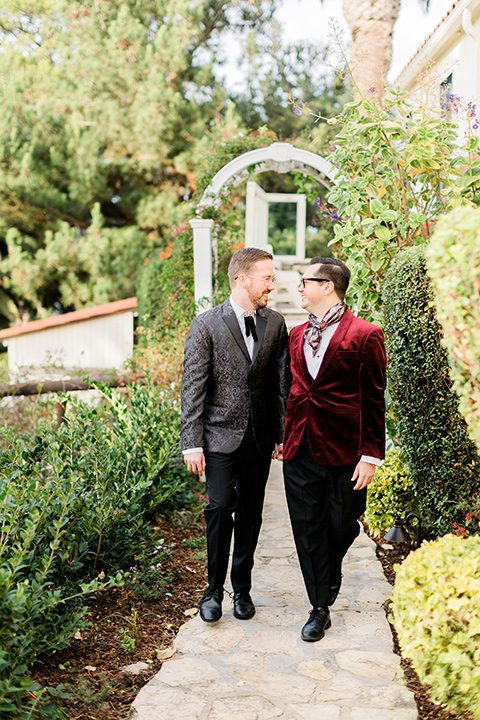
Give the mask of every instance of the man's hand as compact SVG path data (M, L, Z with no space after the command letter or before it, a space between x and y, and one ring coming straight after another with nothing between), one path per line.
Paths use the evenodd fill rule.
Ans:
M277 460L282 461L283 461L283 444L279 444L275 443L274 451L272 457Z
M375 473L377 465L363 461L359 461L354 471L352 478L352 482L357 481L353 489L358 490L362 489L366 487L371 483L374 478Z
M195 473L201 477L205 470L205 457L203 452L196 452L194 453L190 453L184 454L184 460L187 467L189 471Z

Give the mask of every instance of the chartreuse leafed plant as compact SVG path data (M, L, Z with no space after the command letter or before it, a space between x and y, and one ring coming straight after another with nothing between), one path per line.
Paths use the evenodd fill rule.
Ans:
M176 465L179 412L175 397L149 385L129 388L127 398L112 389L102 390L106 403L98 408L70 399L66 422L57 430L43 425L32 439L4 431L3 450L0 456L0 716L11 720L35 717L54 717L57 712L48 695L28 679L28 668L42 652L48 653L66 646L73 635L87 624L85 600L93 591L123 581L117 571L129 566L149 528L148 519L165 502L174 503L176 494L185 502L185 474Z
M381 532L389 530L393 525L397 516L405 516L407 512L418 512L419 508L410 474L404 462L399 448L393 448L387 452L384 465L376 471L375 482L368 486L366 511L364 515L364 519L368 525L369 532L376 537L380 536Z
M439 220L426 252L427 269L434 289L438 317L443 329L443 342L449 353L453 383L460 398L460 409L467 421L471 436L480 448L480 210L472 206L456 209Z
M427 275L423 247L402 250L392 263L384 282L383 301L384 329L387 341L389 386L397 418L397 431L401 441L403 455L409 470L424 524L431 533L438 535L452 530L452 522L462 522L464 518L463 504L480 488L480 459L475 444L469 436L465 420L459 410L459 397L453 390L447 353L441 343L442 331L437 319L431 283Z
M474 106L466 107L467 133L459 142L457 124L445 117L445 110L432 104L429 97L413 99L401 88L387 88L381 102L372 97L347 104L341 114L328 122L341 125L328 158L338 173L326 199L340 219L334 226L335 236L332 242L342 244L354 273L350 290L362 316L373 317L380 306L382 281L391 261L400 248L424 243L429 239L434 224L441 214L459 204L480 200L480 159L478 155L479 139L473 127L476 123ZM451 110L452 118L460 107L454 98Z
M406 657L410 658L421 680L431 687L433 700L446 706L460 717L472 717L476 720L480 720L480 537L463 538L447 535L441 539L423 544L419 549L411 553L401 565L396 567L396 579L392 605L394 621L402 651Z

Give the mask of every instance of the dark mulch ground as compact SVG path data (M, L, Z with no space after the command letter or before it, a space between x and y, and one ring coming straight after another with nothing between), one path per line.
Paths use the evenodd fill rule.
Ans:
M92 623L90 630L82 633L82 637L73 640L70 647L49 657L44 657L34 666L32 677L43 686L67 685L72 698L62 703L69 720L122 720L128 716L130 706L141 688L161 668L161 652L169 647L182 624L189 618L188 611L197 608L205 587L206 568L204 543L191 548L182 542L204 537L204 527L199 524L183 528L165 519L157 533L168 545L175 543L175 549L169 558L163 560L165 572L172 574L175 578L160 599L153 601L139 601L129 587L97 593L89 605ZM136 678L123 679L119 677L119 668L139 662L148 663L149 669ZM122 631L130 637L134 634L132 624L136 613L137 635L133 652L129 653L122 646Z
M201 547L188 547L183 541L202 537L205 529L199 524L183 528L165 519L161 525L161 535L167 544L175 543L176 548L168 560L169 566L164 569L177 577L158 601L139 601L129 588L98 593L90 604L92 628L73 641L69 648L45 658L34 667L33 678L43 685L54 686L61 684L68 685L71 699L63 702L66 715L71 720L123 720L127 718L130 706L140 689L160 669L162 652L170 647L179 628L189 617L188 611L197 607L205 586L205 550ZM447 711L432 703L428 689L421 684L409 661L402 658L402 665L410 689L414 692L420 720L466 720ZM392 585L394 580L394 566L406 557L409 548L402 544L390 546L381 539L377 543L377 555L381 561L386 578ZM119 679L119 668L140 661L148 663L149 669L136 678ZM133 653L126 652L121 643L121 630L132 634L132 613L136 613L138 635ZM394 651L401 656L393 626Z

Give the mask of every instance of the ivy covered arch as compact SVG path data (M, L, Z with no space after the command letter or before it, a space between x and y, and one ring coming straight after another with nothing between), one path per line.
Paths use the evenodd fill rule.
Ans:
M217 172L204 192L197 207L198 211L207 207L216 207L221 201L222 196L228 188L239 184L248 178L249 168L254 167L255 173L274 171L280 173L299 172L310 176L329 189L336 172L332 165L324 158L310 151L294 147L291 143L275 142L267 146L249 151L231 160ZM211 239L214 220L197 218L189 221L193 230L194 282L195 302L198 309L201 300L203 309L207 308L204 299L212 297L212 244Z

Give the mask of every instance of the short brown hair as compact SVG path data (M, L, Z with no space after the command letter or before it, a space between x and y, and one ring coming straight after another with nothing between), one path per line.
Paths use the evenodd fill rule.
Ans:
M351 275L350 271L346 265L338 259L329 257L325 258L319 257L315 257L310 260L310 265L318 265L319 267L314 270L316 276L320 277L321 275L333 282L336 293L341 300L344 300L349 283Z
M272 254L262 249L251 247L246 247L235 252L230 261L228 269L228 274L231 288L233 288L235 281L239 275L244 274L248 275L251 271L253 265L257 262L263 260L273 260Z

